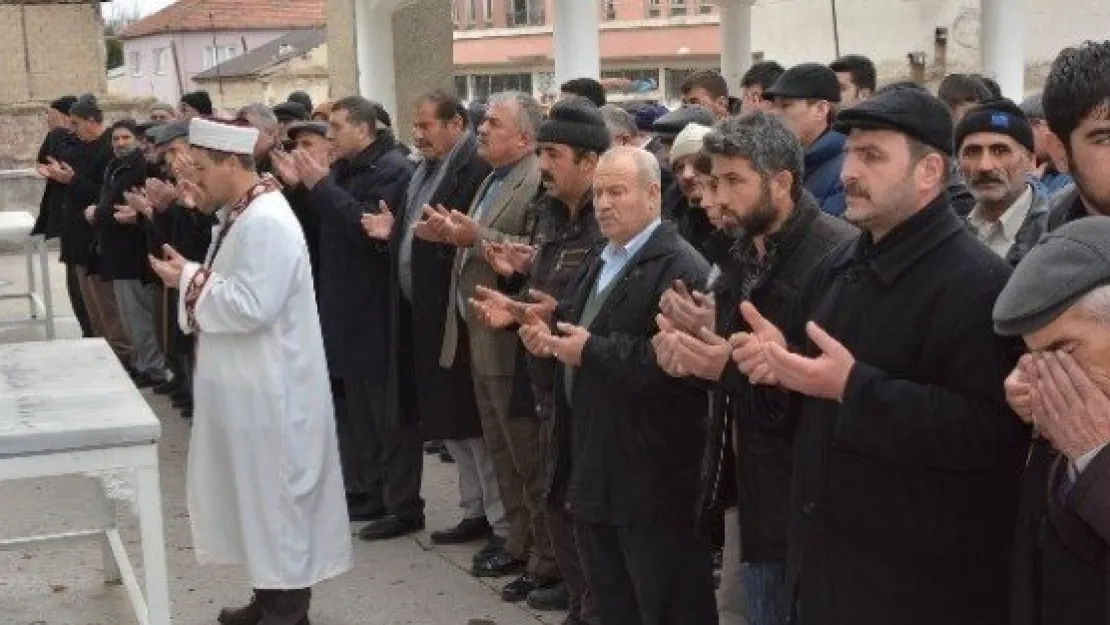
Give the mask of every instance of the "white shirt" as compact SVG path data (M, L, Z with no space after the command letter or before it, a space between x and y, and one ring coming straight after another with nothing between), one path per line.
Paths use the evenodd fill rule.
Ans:
M631 239L623 247L610 242L601 253L600 257L604 264L599 272L595 288L597 293L603 291L643 246L661 223L661 219L657 218Z
M1028 184L1026 190L996 221L990 221L984 218L982 214L981 205L977 204L968 216L968 220L976 231L979 239L989 246L999 257L1005 257L1015 242L1017 234L1027 217L1033 202L1033 189Z

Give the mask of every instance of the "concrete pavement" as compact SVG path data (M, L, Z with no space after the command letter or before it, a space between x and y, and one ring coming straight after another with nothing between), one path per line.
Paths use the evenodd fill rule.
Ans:
M486 625L558 624L564 616L560 613L539 614L501 601L496 593L510 578L487 581L475 579L467 571L471 555L479 546L431 547L427 531L418 536L368 544L355 538L356 567L352 572L320 586L313 597L312 622L316 625ZM100 572L101 558L99 545L93 542L42 548L28 548L0 553L0 623L7 625L115 625L135 622L122 587L103 584ZM243 602L250 591L243 572L234 567L201 567L194 563L184 495L184 473L189 427L164 398L147 392L146 398L164 426L160 450L170 588L174 625L207 625L214 622L219 607ZM95 518L94 482L82 476L0 483L0 537L66 530L69 524ZM428 531L447 527L458 520L455 466L427 456L424 486ZM51 277L59 338L80 336L65 293L63 266L51 260ZM16 291L26 283L23 256L3 254L0 258L0 293ZM122 507L121 530L135 563L140 562L136 521ZM736 597L734 549L729 548L722 597ZM42 336L33 330L0 328L0 342L36 340ZM27 307L21 301L0 301L0 320L26 314ZM724 613L722 623L730 625L741 621L731 613Z

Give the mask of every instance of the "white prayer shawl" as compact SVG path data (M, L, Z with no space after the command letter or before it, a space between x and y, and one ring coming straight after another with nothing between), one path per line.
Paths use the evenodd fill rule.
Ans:
M348 571L352 565L352 546L335 430L332 400L306 244L299 224L281 193L271 191L256 198L231 227L216 257L208 261L211 273L194 307L198 340L194 396L195 408L187 471L187 499L198 563L246 564L254 589L303 589ZM185 303L187 287L202 265L189 262L180 280L179 319L184 331L189 332Z

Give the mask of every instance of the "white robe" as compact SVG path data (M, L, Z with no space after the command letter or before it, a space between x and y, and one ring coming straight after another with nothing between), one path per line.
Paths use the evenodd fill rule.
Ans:
M352 545L336 436L331 393L306 244L302 229L281 193L273 192L257 197L233 225L211 266L211 274L194 308L198 334L194 396L195 408L187 471L187 501L197 559L201 563L246 564L254 589L302 589L350 570L352 563ZM179 317L183 330L190 332L184 306L186 288L201 265L188 263L180 281Z

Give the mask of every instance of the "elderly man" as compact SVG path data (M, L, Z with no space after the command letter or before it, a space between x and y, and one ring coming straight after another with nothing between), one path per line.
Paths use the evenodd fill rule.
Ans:
M507 538L494 535L487 546L475 555L472 572L477 577L497 577L521 574L538 566L541 558L550 554L545 529L533 523L541 518L537 500L527 494L537 476L538 423L533 420L510 419L509 408L516 362L516 340L512 335L487 328L471 314L466 303L477 287L495 288L497 274L482 255L483 243L525 242L529 207L542 189L536 153L536 132L543 116L539 104L529 95L511 91L493 96L478 132L478 155L493 167L493 172L484 180L466 214L458 209L426 208L416 236L432 243L446 243L457 248L452 269L439 364L447 369L463 359L469 359L483 435L495 468L497 485L483 483L483 492L499 488L510 528Z
M689 123L675 137L670 153L670 166L675 178L671 187L664 190L663 201L663 213L675 222L681 235L697 249L704 254L705 244L715 230L701 205L701 193L697 183L697 176L695 162L701 152L704 137L710 132L710 127L695 123Z
M726 337L753 329L736 308L746 300L765 312L772 323L787 325L803 291L805 279L815 270L830 250L857 234L852 225L821 212L813 196L803 189L803 157L800 143L778 118L760 111L744 117L725 120L704 139L705 149L711 157L714 188L709 200L737 239L730 255L720 264L721 275L711 296L678 288L667 291L660 304L666 322L654 343L659 364L672 375L713 383L715 391L705 466L710 469L703 476L703 514L710 513L715 498L728 498L730 493L716 492L720 484L735 481L739 488L741 574L746 619L749 625L782 625L788 617L783 607L787 550L787 521L789 517L792 450L789 428L766 426L784 421L786 401L762 402L762 393L729 364L732 350ZM736 476L722 476L721 443L725 436L734 437L738 460Z
M977 202L967 218L981 240L1012 265L1016 265L1042 236L1047 215L1048 196L1029 179L1034 167L1034 138L1032 128L1020 109L1008 99L986 101L970 109L955 127L955 144L959 167Z
M784 388L795 394L787 421L796 420L793 502L790 525L787 587L801 624L1002 625L1008 618L1008 579L1019 474L1025 458L1027 435L1006 404L1001 385L1017 356L1014 345L994 335L989 312L1009 273L1009 265L974 238L954 212L944 191L952 146L952 118L943 103L923 90L891 89L840 113L837 126L848 134L843 177L848 197L846 219L864 230L855 240L834 250L808 280L786 335L752 307L744 314L754 331L735 337L734 358L752 382Z
M274 167L271 157L271 151L279 144L285 129L273 111L263 103L252 103L240 109L236 116L236 121L241 124L252 126L258 130L258 140L255 148L254 155L257 169L261 173L273 173Z
M704 430L705 393L681 380L670 378L654 360L651 338L659 331L654 319L661 296L677 280L703 290L709 269L704 259L680 237L673 223L661 221L660 173L655 157L640 148L617 147L602 156L594 176L594 205L599 226L608 243L599 255L591 259L554 312L551 325L538 313L530 310L520 333L526 347L535 356L550 358L555 382L555 429L570 432L569 444L555 462L551 490L562 494L575 523L578 548L589 589L597 601L600 621L606 625L717 624L709 545L695 531L694 508Z
M252 155L258 132L194 118L189 127L199 209L220 214L220 228L203 264L187 260L167 245L164 259L151 257L152 266L166 285L179 289L179 324L198 337L197 410L188 459L188 505L196 553L200 563L245 564L255 593L247 607L221 612L219 622L288 625L307 623L312 586L351 569L352 555L325 358L306 248L301 229L273 179L255 173Z

